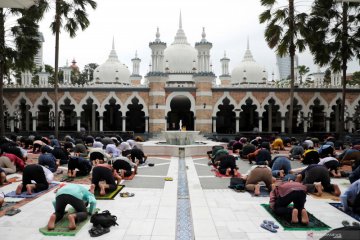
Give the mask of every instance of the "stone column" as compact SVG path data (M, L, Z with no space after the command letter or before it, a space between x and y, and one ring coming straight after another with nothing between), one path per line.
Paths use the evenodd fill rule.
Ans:
M125 132L126 130L126 116L122 116L122 131Z
M99 116L99 131L102 132L103 130L103 119L104 117L103 116Z
M81 116L77 116L76 118L77 122L77 131L80 132L81 124Z
M240 132L239 131L239 123L240 117L236 116L236 133Z
M37 117L32 117L32 130L35 131L37 130Z
M272 103L269 103L268 114L268 132L272 132Z
M304 118L303 122L304 120L303 125L304 123L303 128L304 133L307 133L308 127L308 119L306 118Z
M196 131L196 117L194 115L194 131Z
M95 130L96 126L96 108L95 104L92 104L92 118L91 131L95 131L96 129Z
M30 113L27 109L26 111L25 116L25 127L26 131L29 131L30 129Z
M285 131L285 117L281 117L281 133L284 133Z
M330 132L330 117L326 117L326 132Z
M259 131L261 134L262 130L262 119L264 118L260 117L259 118Z
M149 116L145 117L145 133L148 133L149 131L149 117L147 117Z
M14 132L14 126L15 128L14 123L14 117L9 117L10 123L10 131L13 132Z
M213 133L216 133L216 117L212 117L213 127Z

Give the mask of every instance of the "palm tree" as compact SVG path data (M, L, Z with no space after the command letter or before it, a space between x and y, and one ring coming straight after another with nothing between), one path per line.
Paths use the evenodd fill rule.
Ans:
M289 0L289 4L286 6L282 6L275 8L276 0L261 0L262 5L268 8L259 17L260 23L268 22L265 31L265 38L270 48L275 48L278 55L282 56L289 55L290 57L290 66L291 70L290 79L291 77L290 86L290 103L288 127L289 134L292 134L293 116L294 92L294 57L297 48L301 52L305 50L305 41L302 37L304 34L304 24L307 17L306 13L295 13L294 0Z
M300 84L304 83L302 81L302 77L307 74L310 70L309 67L308 67L304 65L300 65L299 67L298 65L298 72L300 76Z
M4 136L5 132L3 98L3 82L6 75L9 79L10 69L13 68L21 70L29 70L33 68L34 64L33 60L40 46L38 39L39 35L38 28L38 21L42 18L43 14L47 7L47 4L44 0L39 1L37 6L33 6L27 9L22 9L0 8L0 97L1 101L0 106L0 136ZM7 20L11 21L11 27L6 30ZM16 21L12 20L17 17ZM7 40L6 37L10 37Z
M314 61L321 66L330 65L330 67L334 72L338 72L342 71L342 102L340 116L340 124L339 133L342 134L344 130L344 119L346 92L346 81L347 63L354 58L360 59L360 30L359 26L360 12L360 3L346 3L348 2L339 3L333 0L316 0L313 6L308 22L308 34L306 38L309 44L310 50L314 56Z
M52 31L55 36L55 74L54 72L55 80L54 84L55 94L55 98L54 102L55 106L55 135L58 139L58 129L59 125L58 118L59 120L58 103L58 77L59 71L58 67L59 55L59 41L60 29L63 25L64 30L70 34L68 35L72 38L75 37L78 29L85 30L90 24L86 11L86 7L89 5L92 9L96 9L97 5L96 1L90 0L56 0L55 5L55 20L51 24Z

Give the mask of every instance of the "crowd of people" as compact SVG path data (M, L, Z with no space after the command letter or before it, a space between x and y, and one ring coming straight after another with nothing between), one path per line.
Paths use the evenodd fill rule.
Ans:
M0 185L7 183L7 175L18 172L22 172L22 181L17 187L15 193L18 195L25 194L29 195L49 189L50 184L54 179L54 174L60 173L64 170L59 169L59 166L64 166L67 170L67 178L70 179L83 176L91 178L91 186L87 189L77 184L69 184L56 190L56 200L53 202L55 211L51 216L48 223L48 230L54 229L56 222L63 218L66 205L70 205L75 209L74 213L68 214L69 225L69 229L76 229L76 222L81 222L87 218L88 214L92 214L95 210L96 202L94 195L96 190L102 196L113 191L121 182L124 178L137 173L138 165L146 162L147 158L138 142L143 140L140 138L124 140L119 136L109 137L101 137L85 136L74 140L71 136L65 136L61 142L53 136L46 137L33 135L26 137L16 136L14 135L9 138L4 137L0 139ZM37 162L32 162L28 160L29 154L37 154ZM4 202L4 196L0 196L0 208ZM86 209L87 204L90 204L90 209Z
M318 196L322 196L324 191L340 198L345 211L352 211L360 215L360 142L349 143L346 147L332 136L328 137L322 142L315 138L307 138L303 141L298 141L297 139L277 136L267 141L263 140L261 136L258 136L253 139L248 139L244 137L237 137L233 140L228 142L227 149L222 146L214 146L212 150L208 152L209 159L209 165L213 165L214 169L227 176L236 177L242 179L246 190L254 193L255 197L260 195L260 187L264 184L270 196L270 208L278 215L282 215L294 223L300 222L307 225L309 221L305 207L306 197L307 193L311 193ZM340 187L330 181L333 177L337 178L342 177L348 178L351 184L347 191L341 195ZM244 174L239 173L244 171L237 166L236 162L237 158L248 162L252 165L248 171ZM292 169L291 161L297 161L304 166L300 168ZM344 171L340 171L341 165L351 165L351 172ZM286 147L288 151L284 151ZM281 155L279 151L283 151Z

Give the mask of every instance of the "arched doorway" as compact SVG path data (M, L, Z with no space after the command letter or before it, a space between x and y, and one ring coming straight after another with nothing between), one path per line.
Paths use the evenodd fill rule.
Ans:
M230 100L226 97L218 107L219 111L216 114L216 127L217 133L221 133L232 134L236 132L236 123L235 118L234 105L230 104Z
M171 100L170 105L170 109L172 110L167 113L167 130L179 130L180 128L180 119L182 122L182 127L186 127L187 130L194 130L194 114L191 110L191 103L189 99L185 96L181 95L177 96L176 96Z
M74 111L75 107L75 105L73 104L71 104L71 100L68 98L66 98L63 105L60 105L59 122L59 129L64 130L76 130L77 125L76 127L77 122L76 117L76 112Z
M86 131L92 130L90 131L95 131L99 129L99 123L98 118L99 120L99 113L95 110L99 107L95 104L94 105L94 100L90 98L89 97L86 101L86 102L87 103L82 106L83 110L81 113L81 121L82 127L84 127Z
M20 130L30 131L30 129L32 121L32 113L28 110L30 110L30 105L27 104L25 99L22 98L19 102L19 104L16 108L16 110L14 113L14 117L15 131Z
M330 132L339 132L340 125L341 111L342 105L342 101L343 100L339 99L335 102L337 103L331 107L332 111L330 114Z
M46 130L53 129L54 126L52 124L50 120L52 115L50 114L54 112L50 110L54 107L51 105L49 105L49 103L48 99L44 98L43 98L41 102L43 104L38 105L38 110L37 129L40 130Z
M292 132L295 133L303 133L304 125L304 115L302 111L302 106L298 104L298 101L295 97L294 100L293 107L292 126ZM285 122L288 123L289 119L289 113L290 105L287 106L287 111L285 115ZM286 130L288 133L288 125L287 123L286 126Z
M133 131L136 133L144 133L145 131L145 113L143 110L144 106L141 104L139 104L139 99L135 97L130 101L133 102L126 107L130 110L126 112L126 131Z
M239 127L239 131L253 131L255 127L259 128L258 124L259 120L258 119L258 112L256 112L257 106L254 104L253 103L252 99L248 98L245 102L245 103L246 104L241 106L242 111L240 113Z
M326 127L326 119L324 109L325 107L322 105L320 105L320 101L318 98L314 100L314 104L310 107L309 117L308 115L310 125L309 130L309 131L318 132L325 132L326 130L325 125Z
M122 114L120 110L120 105L118 104L116 104L116 100L113 98L112 97L109 101L109 103L105 105L105 108L106 110L103 115L104 115L104 130L107 131L121 131L122 129Z
M273 131L281 132L281 113L279 112L280 106L276 104L275 100L272 97L265 106L265 110L266 110L263 114L262 127L263 131L270 132L275 132Z

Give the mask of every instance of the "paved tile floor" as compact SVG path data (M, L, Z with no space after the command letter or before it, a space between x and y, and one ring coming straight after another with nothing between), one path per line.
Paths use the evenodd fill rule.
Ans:
M281 227L277 233L271 233L261 228L260 224L263 220L272 218L259 204L269 202L269 197L253 197L248 193L239 193L227 188L230 179L224 178L216 178L206 164L207 160L205 156L193 158L189 157L184 159L187 169L187 176L195 238L201 240L269 239L273 240L280 239L307 239L307 231L284 231ZM96 206L102 210L109 210L118 217L118 226L112 227L110 233L103 235L97 239L150 240L166 240L175 239L176 227L178 167L178 158L172 157L150 157L147 161L155 163L155 167L143 166L139 168L139 173L133 180L123 182L126 186L123 191L134 192L136 197L128 198L122 198L118 196L113 200L98 201ZM42 235L37 229L46 225L49 217L53 210L51 202L54 198L54 192L50 192L21 207L21 212L13 217L6 216L0 217L0 239L5 240L26 238L28 240L53 239L70 239L69 237L51 237ZM331 200L316 199L308 195L306 204L306 208L318 218L333 228L341 227L342 220L355 221L350 217L344 214L328 204ZM88 222L73 239L91 239L88 231L92 226ZM0 192L8 192L16 189L17 182L0 188ZM338 183L343 191L349 185L346 179L335 179L334 182ZM243 173L251 166L239 159L238 164ZM166 176L172 177L174 181L163 181ZM318 236L325 233L315 232Z

